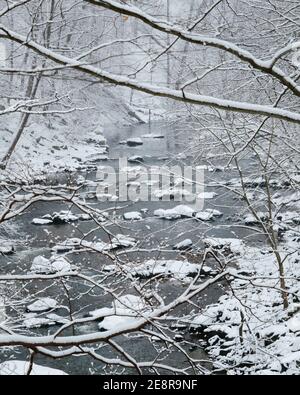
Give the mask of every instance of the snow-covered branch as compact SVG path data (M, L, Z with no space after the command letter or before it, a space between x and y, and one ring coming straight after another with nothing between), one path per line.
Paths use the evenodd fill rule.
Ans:
M83 64L80 62L54 52L26 37L8 29L4 25L0 24L0 31L5 31L4 38L15 41L31 49L44 57L53 61L75 69L112 84L126 87L156 96L164 97L191 104L215 107L223 110L268 116L292 122L300 123L300 115L294 112L269 106L229 100L199 95L163 87L164 86L153 85L136 81L127 77L113 74L96 67Z

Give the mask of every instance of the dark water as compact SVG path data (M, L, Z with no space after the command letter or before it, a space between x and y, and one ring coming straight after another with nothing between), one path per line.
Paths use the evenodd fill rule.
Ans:
M207 187L206 191L215 192L219 195L211 200L206 200L204 209L213 208L222 211L223 216L213 222L203 223L190 219L168 221L154 217L153 212L160 207L165 209L186 203L173 201L129 202L100 202L95 199L88 202L95 209L117 208L111 215L107 225L110 232L114 234L119 233L132 236L139 241L138 247L144 250L120 256L124 262L142 261L148 258L176 258L179 254L171 250L173 245L187 238L192 239L194 252L203 248L202 238L211 236L243 238L255 244L263 242L254 231L239 226L236 214L241 211L244 204L225 188L217 187ZM40 203L33 206L13 223L14 229L10 231L16 245L17 251L12 257L0 257L0 273L24 273L28 271L35 257L41 255L47 258L51 256L51 247L71 237L80 237L95 229L86 240L99 239L109 241L106 231L96 226L93 221L79 222L71 224L43 226L33 226L31 220L56 211L71 209L74 214L79 211L70 205L58 203ZM145 160L140 164L130 164L130 166L164 166L179 163L191 163L193 158L189 157L187 148L185 156L179 156L186 144L185 136L176 132L176 126L159 122L148 125L138 125L124 128L107 130L106 135L110 149L109 160L98 164L117 168L119 157L141 156ZM68 296L72 297L71 308L74 317L84 317L87 312L99 308L110 306L112 298L98 290L89 290L84 282L69 282L68 294L60 282L38 283L31 282L21 289L6 289L2 291L8 298L12 297L16 300L46 296L57 298L62 306L68 306ZM103 370L103 364L87 356L75 357L53 360L37 354L35 362L60 369L70 374L103 374L111 372ZM75 253L67 255L73 264L85 274L94 275L100 272L103 265L112 263L109 258L99 254L85 253ZM117 339L119 343L138 360L150 360L156 356L155 345L138 336L131 335ZM224 290L224 285L218 284L211 287L195 301L201 309L208 304L216 302ZM171 300L183 291L184 285L177 280L163 282L159 287L159 291L164 296L166 301ZM195 358L208 359L195 338L191 338L187 331L183 329L182 334L186 342L182 346ZM207 171L205 175L205 181L208 185L216 181L224 181L238 176L234 170L215 173ZM9 359L25 359L29 354L23 349L18 348L0 352L0 362ZM122 220L123 212L138 211L145 208L149 211L143 215L143 221L130 222ZM178 351L174 351L164 362L179 367L186 366L186 357ZM88 333L97 331L97 323L90 323L74 329L78 333ZM144 145L134 147L120 144L124 139L141 137ZM7 309L8 313L13 317L23 313L25 309L24 303L20 302L14 310ZM116 353L105 344L99 351L101 355L115 357ZM96 171L78 173L88 180L96 180ZM126 289L126 293L134 292L130 283L116 283L116 287ZM41 334L53 333L58 327L38 330ZM155 138L143 137L150 133L164 136L164 138ZM60 308L57 314L66 315L66 309ZM192 346L187 342L196 343L196 347ZM123 373L119 369L113 373ZM179 260L185 258L181 253ZM216 262L209 262L213 267Z

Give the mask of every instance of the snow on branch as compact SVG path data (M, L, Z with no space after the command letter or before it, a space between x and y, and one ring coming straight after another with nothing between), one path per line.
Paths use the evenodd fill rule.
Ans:
M223 110L237 112L259 115L267 116L296 123L300 123L300 114L295 112L266 105L262 105L217 98L210 96L194 94L174 89L167 88L162 86L139 82L134 79L123 76L110 73L94 66L83 64L79 61L59 54L39 44L32 40L7 28L2 24L0 24L0 32L2 37L16 42L25 46L38 53L44 57L67 67L72 68L101 80L112 84L126 87L152 95L163 97L191 104L198 105L209 106Z
M82 335L66 336L57 336L53 335L45 336L37 336L35 337L18 334L0 334L0 346L22 346L35 348L37 347L44 346L58 347L77 346L85 344L93 344L110 340L120 335L138 331L149 323L162 317L179 306L188 302L193 298L205 290L213 284L218 282L224 278L229 274L229 271L225 271L199 285L195 285L194 281L180 296L165 306L161 306L150 313L145 317L140 318L132 322L125 323L113 329L103 332L99 332ZM78 277L86 278L79 274Z
M83 0L86 2L98 6L123 14L134 17L155 29L163 32L167 34L171 34L178 37L183 40L195 44L209 46L225 51L235 56L242 61L247 63L252 67L275 78L282 84L290 89L295 95L300 96L300 88L296 82L293 79L286 75L284 71L277 67L275 67L277 56L276 54L274 59L264 61L256 57L250 52L242 48L235 44L228 41L211 37L200 35L184 29L180 26L175 25L165 20L159 20L136 7L131 5L121 4L119 2L112 0ZM284 48L283 53L287 52ZM279 51L280 57L282 51Z

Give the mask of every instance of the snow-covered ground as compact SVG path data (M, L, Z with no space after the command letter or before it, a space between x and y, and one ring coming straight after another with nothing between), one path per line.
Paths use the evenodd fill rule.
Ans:
M299 240L297 233L289 232L280 248L280 253L287 258L284 264L290 304L288 310L284 310L280 287L278 268L275 256L270 250L251 247L244 247L243 255L237 257L237 269L232 269L233 279L230 285L231 291L220 298L217 304L209 306L191 322L191 330L198 332L214 362L215 369L225 371L229 374L299 374L300 340L300 294L299 287L300 269L298 264L299 258Z
M80 168L86 164L93 164L96 160L107 158L107 151L106 140L103 135L105 128L112 126L116 127L132 124L138 122L149 122L147 105L153 105L158 108L152 108L152 119L160 119L164 111L155 103L148 103L143 100L137 100L136 106L129 106L122 95L114 93L114 88L101 90L101 97L96 93L94 107L88 106L82 111L73 112L62 115L57 113L47 117L32 115L21 137L5 172L0 171L0 177L26 176L34 177L41 173L61 171L66 169L72 171ZM0 134L0 160L4 157L20 125L20 115L1 117Z

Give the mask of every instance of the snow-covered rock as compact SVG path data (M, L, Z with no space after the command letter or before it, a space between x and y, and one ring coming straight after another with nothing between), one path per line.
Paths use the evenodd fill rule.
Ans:
M159 209L154 211L154 215L158 217L171 220L173 219L184 218L184 217L189 218L193 217L196 213L194 209L188 206L184 205L180 205L170 209L165 210L163 209Z
M214 219L214 217L211 212L203 211L205 212L200 212L196 213L195 218L200 221L204 221L205 222L210 221Z
M242 240L233 238L207 238L203 240L203 241L206 246L209 247L222 250L222 249L227 250L235 254L242 254L244 250L244 243Z
M34 329L43 327L47 327L57 325L62 325L66 324L70 321L69 320L56 314L52 313L48 314L44 316L41 316L36 313L28 313L24 315L23 325L28 329Z
M134 155L136 156L132 156L128 158L128 162L131 163L139 163L144 161L144 160L142 156Z
M150 134L145 134L141 137L148 139L161 139L165 138L165 136L160 134L148 133Z
M52 251L56 253L63 253L75 250L80 248L81 244L81 239L77 238L70 238L52 247Z
M114 202L118 200L118 196L113 194L107 193L99 193L98 190L95 194L95 196L99 201L103 202L107 201L111 201Z
M79 217L75 215L68 211L62 211L57 213L55 212L52 214L47 214L45 215L41 218L37 218L33 219L32 224L37 225L45 225L56 224L56 225L69 223L78 221Z
M206 209L205 211L201 212L197 212L195 216L195 218L201 221L210 221L218 217L220 217L223 215L222 212L219 211L214 209Z
M39 257L34 258L30 271L34 273L41 274L47 274L58 273L58 272L62 273L66 273L71 271L71 265L65 258L61 257L54 257L50 259L48 259L42 256L37 256Z
M137 221L142 220L142 214L139 212L126 212L128 213L124 213L123 216L124 219L130 221Z
M82 221L90 221L92 219L91 215L87 214L79 214L78 217L79 220Z
M34 258L30 271L36 273L44 273L48 272L49 268L50 264L51 266L50 260L42 256L38 256Z
M140 297L135 295L128 294L119 297L112 302L112 306L110 308L106 307L96 310L90 312L89 314L92 318L97 319L101 321L98 326L101 331L109 330L125 324L132 324L137 321L139 316L145 316L150 312L150 307L145 303L144 299Z
M222 217L223 215L224 214L220 211L215 209L206 209L205 211L212 214L215 217Z
M53 326L57 323L56 322L47 318L43 317L38 317L32 316L34 317L28 317L23 320L23 325L28 329L35 329L43 327L52 326Z
M9 255L13 254L15 250L14 248L15 247L10 244L6 242L1 242L0 240L0 256L1 254L5 255Z
M63 224L68 223L75 222L79 220L78 216L75 215L68 211L61 211L57 213L56 212L52 214L52 220L54 224Z
M188 261L170 260L157 260L151 259L147 261L140 264L133 264L124 268L133 276L144 278L149 278L158 275L170 276L178 279L182 280L189 276L193 275L199 272L201 266L197 264L189 263Z
M35 218L32 220L32 224L39 226L48 225L53 224L53 221L49 219Z
M26 375L28 371L30 366L29 362L25 361L11 360L12 361L7 361L0 364L0 375L7 376L19 376ZM59 370L36 364L33 364L32 370L30 375L37 376L39 375L44 376L52 375L55 376L66 375L68 374L60 370Z
M178 250L186 250L191 248L193 244L192 240L190 239L186 239L180 242L175 245L174 245L173 249Z
M98 324L98 327L100 331L108 331L114 329L115 329L120 326L127 325L131 325L136 323L139 319L138 317L134 317L130 316L130 311L124 311L124 315L113 315L109 317L105 317L103 321Z
M112 238L111 242L112 246L121 247L122 247L126 248L135 246L137 242L136 239L133 238L122 234L117 234L116 236Z
M143 142L141 138L129 138L131 139L127 139L126 144L131 147L143 145Z
M214 192L201 192L203 193L198 194L197 198L200 199L206 200L206 199L208 200L213 199L218 196L218 194Z
M256 213L257 217L257 218L252 214L248 214L244 219L244 223L249 226L253 225L257 225L258 224L262 221L263 222L265 222L269 217L267 213L259 212Z
M57 307L57 301L51 298L45 297L39 299L33 303L27 306L27 311L31 312L35 313L34 312L38 313L39 312L45 312L53 309Z

